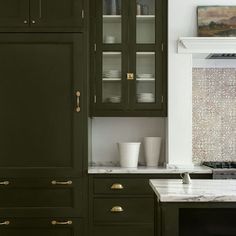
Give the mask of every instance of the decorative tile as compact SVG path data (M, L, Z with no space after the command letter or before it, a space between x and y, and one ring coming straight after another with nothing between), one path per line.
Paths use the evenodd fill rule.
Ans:
M199 163L203 161L236 161L236 68L193 68L193 136L193 160L195 163Z

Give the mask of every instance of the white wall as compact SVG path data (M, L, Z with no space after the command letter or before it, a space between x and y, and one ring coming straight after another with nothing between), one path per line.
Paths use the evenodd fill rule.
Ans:
M92 118L92 155L90 160L90 164L97 165L115 165L119 163L119 156L117 146L117 142L143 142L143 137L150 136L158 136L163 138L161 157L161 162L164 162L165 150L166 118L120 118L116 117L112 118L110 117L104 118L106 117L98 118ZM139 162L144 165L144 159L143 146L141 146Z
M236 5L236 0L169 0L168 7L168 24L169 28L168 31L169 37L168 70L169 76L168 83L169 89L168 94L169 98L168 111L168 164L173 165L192 165L192 55L185 55L177 54L177 41L179 37L197 36L197 23L196 8L200 5Z

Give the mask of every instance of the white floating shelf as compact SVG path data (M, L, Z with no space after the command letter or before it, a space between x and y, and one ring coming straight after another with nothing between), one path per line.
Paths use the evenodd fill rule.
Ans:
M236 37L180 37L178 41L178 53L192 54L197 53L236 53Z
M154 82L155 80L155 78L136 78L136 81L147 82Z
M121 78L103 78L102 81L107 82L114 82L121 81Z
M137 15L136 18L138 22L154 22L155 20L155 15Z
M117 23L121 22L121 15L103 15L103 22L106 23Z

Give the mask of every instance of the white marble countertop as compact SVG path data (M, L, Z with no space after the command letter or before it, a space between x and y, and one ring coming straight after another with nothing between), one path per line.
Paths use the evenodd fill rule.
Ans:
M150 180L150 184L152 188L156 194L160 202L236 202L236 180L203 180L205 179L199 180L192 180L191 184L187 185L188 184L182 184L182 180L177 180L165 179L161 180L157 179L158 180Z
M100 166L96 166L98 167L89 167L88 169L88 173L91 174L177 174L185 172L200 174L210 174L212 173L212 169L204 166L196 166L188 168L182 168L174 167L176 166L166 168L162 167L144 167L132 168L112 167Z

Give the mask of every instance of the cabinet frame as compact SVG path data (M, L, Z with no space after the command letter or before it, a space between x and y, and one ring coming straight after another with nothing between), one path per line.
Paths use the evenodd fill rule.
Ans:
M136 44L136 26L136 1L127 2L123 0L122 3L122 21L121 25L122 35L122 43L109 45L102 42L103 38L102 29L103 25L102 16L102 0L98 0L95 4L91 4L91 19L92 24L90 25L91 31L90 49L91 63L91 89L90 110L90 116L116 116L120 117L129 116L133 117L144 116L167 116L167 32L167 2L162 0L155 0L156 5L155 8L155 24L158 29L155 33L155 38L156 42L153 44ZM155 52L156 66L155 65L156 75L156 103L136 103L136 80L126 80L126 73L131 72L136 74L136 61L136 52ZM121 84L122 88L121 101L120 103L102 103L102 81L101 77L102 73L102 51L122 51L122 79Z

